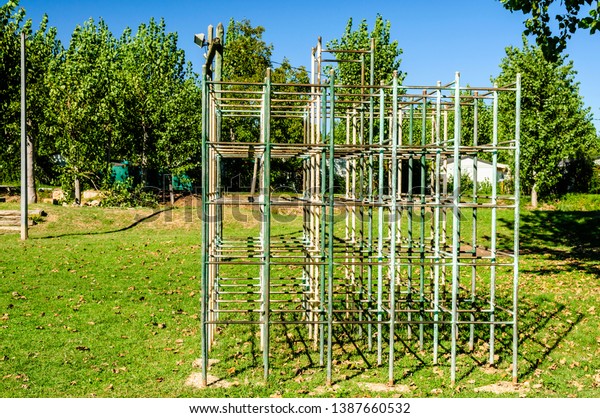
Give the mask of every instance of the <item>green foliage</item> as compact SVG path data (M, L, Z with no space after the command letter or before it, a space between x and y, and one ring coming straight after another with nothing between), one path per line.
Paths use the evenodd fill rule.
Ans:
M525 39L523 49L512 47L506 49L506 55L501 64L501 74L494 80L500 85L505 85L515 80L518 72L522 75L521 128L520 134L521 142L521 183L525 192L531 192L534 186L542 199L554 193L563 173L560 168L561 162L592 155L598 151L599 143L591 118L589 109L584 107L578 86L574 79L575 72L572 63L565 63L563 57L556 62L550 62L545 59L540 48L530 46ZM499 103L501 136L507 139L514 138L514 104L502 96Z
M0 133L2 146L0 146L0 182L17 181L19 177L20 155L20 41L19 37L25 16L25 10L18 7L18 1L9 1L0 7Z
M177 47L177 33L167 33L164 20L156 21L152 18L148 24L141 24L133 37L129 28L125 31L119 42L119 62L120 68L117 78L117 84L120 88L119 112L121 117L122 131L120 138L120 147L113 152L112 159L126 159L141 167L145 175L147 168L167 169L176 173L182 172L192 167L197 143L199 136L201 99L199 86L190 66L185 65L184 51Z
M223 55L223 80L232 81L255 82L262 82L266 74L266 69L272 67L271 58L273 45L268 45L263 41L262 36L265 30L262 26L253 27L248 19L237 21L232 18L229 23L225 33L225 39Z
M74 30L70 41L69 48L59 53L56 59L51 62L48 79L49 89L49 103L45 110L53 121L52 133L55 139L56 150L64 157L66 164L63 174L65 182L78 181L84 176L90 176L101 171L106 166L106 151L113 139L110 135L115 133L112 111L115 105L115 89L112 83L116 70L117 42L103 20L97 24L91 19Z
M106 207L156 207L158 203L158 198L154 192L145 190L143 185L141 184L134 185L134 181L132 177L129 177L126 181L113 183L104 193L101 202L101 206Z
M474 190L474 181L468 173L462 173L460 180L460 196L467 198L472 198ZM477 183L477 189L476 191L477 195L482 196L482 195L487 196L491 195L492 191L492 185L490 181L486 179L485 181L481 181ZM448 193L452 193L455 187L454 182L454 178L449 175L447 189L448 187Z
M525 20L525 35L535 35L537 44L541 47L546 60L555 61L560 60L560 54L564 51L571 36L578 29L589 30L592 35L600 28L600 3L596 0L560 0L560 7L555 0L500 0L506 9L512 12L519 11L526 15L532 15ZM559 12L551 20L551 12L552 8L559 8ZM558 35L553 34L552 24L558 24ZM582 12L589 8L588 16L583 17Z
M362 20L357 28L353 29L353 18L348 20L344 33L340 39L334 39L327 43L327 48L345 51L355 51L360 50L367 51L371 50L371 39L375 39L375 50L373 84L378 86L381 82L390 83L394 71L398 71L400 66L402 50L398 47L398 40L391 41L390 36L391 22L383 20L382 16L378 14L372 31L370 33L366 19ZM365 71L363 75L360 62L340 62L336 70L336 76L340 78L342 84L351 85L369 84L371 78L370 69L370 54L364 54ZM360 60L360 56L354 52L336 52L335 57L339 60ZM404 78L404 74L399 72L397 76L400 84Z
M197 77L185 63L183 50L177 48L177 34L166 33L164 21L141 24L134 37L128 28L120 39L115 38L104 21L95 22L91 19L76 27L66 50L58 41L56 28L49 27L48 18L44 16L37 30L32 31L32 21L25 21L25 11L18 8L18 2L11 1L1 7L0 63L3 76L0 82L0 115L2 143L0 150L0 180L5 181L18 179L19 155L20 49L18 35L22 30L27 36L27 53L28 135L37 153L37 170L43 180L65 185L65 190L73 190L75 180L85 186L97 186L111 161L129 160L145 169L167 170L175 175L198 168L197 145L200 127L201 103ZM52 163L54 155L60 155L66 166L59 168Z

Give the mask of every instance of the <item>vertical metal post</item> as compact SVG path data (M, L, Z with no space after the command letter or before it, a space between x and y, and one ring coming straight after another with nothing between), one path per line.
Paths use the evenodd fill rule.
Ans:
M202 137L201 150L202 178L202 208L201 255L201 351L202 373L202 386L207 386L208 352L208 336L207 323L209 295L208 284L208 230L210 221L208 211L208 177L209 173L208 168L207 143L209 126L208 125L208 99L207 70L206 66L203 66L201 91L202 89Z
M26 122L26 37L24 31L22 31L21 34L21 93L21 117L20 121L21 139L21 185L20 189L21 209L21 240L28 240L28 204L27 181L27 145Z
M320 318L320 365L324 366L324 343L325 339L324 330L325 313L326 309L325 304L325 263L327 259L327 255L325 247L326 241L326 222L325 197L327 189L326 176L327 165L325 152L321 151L320 156L321 177L320 204L319 210L320 212L320 234L320 247L321 251L320 258L321 263L319 267L320 271L319 275L320 281L320 309L321 313Z
M425 222L426 184L426 158L424 149L423 148L420 159L420 228L419 251L420 256L419 287L419 307L420 313L419 336L419 348L423 351L424 341L424 322L425 296ZM427 113L427 91L423 89L423 99L421 120L422 124L421 129L421 146L425 149L426 143Z
M328 191L328 278L328 306L327 310L328 322L328 342L327 375L327 385L332 385L332 355L333 349L332 345L333 335L333 284L334 278L333 259L334 255L333 251L334 235L334 178L335 174L334 159L335 119L335 72L331 69L330 74L329 110L330 114L329 129L329 168L328 172L329 176Z
M383 293L383 253L384 233L383 229L384 217L384 202L383 198L384 192L384 146L385 124L385 94L382 86L380 89L380 103L379 110L380 114L379 135L379 157L378 178L379 192L378 201L379 205L378 212L378 246L377 253L378 259L377 282L377 364L382 365L382 327Z
M453 174L454 186L452 203L453 211L452 242L452 296L451 319L451 383L454 384L456 380L457 335L458 331L458 306L459 276L460 224L460 154L461 132L460 74L457 71L455 78L454 117L454 170Z
M478 157L476 153L473 158L473 179L472 197L474 205L472 211L472 237L471 235L472 253L475 258L477 254L477 220L478 190ZM477 92L474 93L473 114L473 146L478 147L478 123L478 110L479 100L477 96ZM474 257L472 261L471 274L471 307L473 311L475 309L476 295L476 265L477 261ZM474 347L475 316L473 312L470 315L469 350L472 351Z
M513 303L512 310L513 332L513 348L513 355L512 372L513 382L517 384L518 376L518 343L519 339L518 332L518 298L519 276L519 253L520 249L519 240L520 218L520 134L521 102L521 74L517 74L516 85L515 132L515 156L514 179L514 192L515 196L514 211L514 231L513 252L514 256L513 279Z
M412 339L412 311L413 307L412 292L413 266L413 225L414 203L413 197L414 185L414 160L412 150L409 155L408 164L408 185L407 196L408 204L407 215L408 219L407 224L408 246L407 253L408 259L407 276L407 294L408 322L407 337ZM412 102L409 106L409 133L408 144L411 149L414 141L414 105Z
M368 236L367 240L368 248L368 302L367 307L369 311L368 321L370 321L368 325L368 348L371 352L373 348L372 323L372 313L371 315L372 308L373 266L371 262L373 255L373 205L374 162L373 153L369 152L368 172L369 176L368 185L368 199L369 203L368 212ZM374 64L375 50L375 39L371 37L370 72L369 103L369 145L372 146L374 139Z
M264 199L263 205L264 209L263 214L263 269L263 319L264 323L263 336L263 355L264 379L267 380L269 375L270 327L270 272L271 262L270 257L271 245L270 241L271 229L271 208L270 202L271 198L270 187L271 145L270 138L271 74L271 70L269 67L267 71L263 93L263 126L262 126L264 146L263 169L263 179L261 195Z
M434 313L433 318L434 322L433 327L433 363L437 365L438 359L439 327L439 296L440 274L440 208L441 202L440 198L441 190L440 178L441 170L441 139L440 135L441 123L441 82L437 81L436 104L436 151L435 174L435 196L434 219L434 255L435 259L434 272L434 298L433 305Z
M495 319L496 287L497 237L497 169L498 153L497 149L498 143L498 92L494 89L493 96L493 123L492 146L492 169L491 224L490 263L491 261L490 282L490 301L489 299L490 319L489 352L489 364L494 364L495 346ZM494 84L495 89L498 84Z
M390 216L391 232L389 269L390 283L390 315L389 348L388 383L393 386L394 381L394 365L395 355L394 351L395 335L396 305L396 260L397 256L396 251L396 226L397 209L398 169L398 160L397 156L398 140L398 76L396 71L394 71L393 79L392 108L392 144L391 154L392 172Z

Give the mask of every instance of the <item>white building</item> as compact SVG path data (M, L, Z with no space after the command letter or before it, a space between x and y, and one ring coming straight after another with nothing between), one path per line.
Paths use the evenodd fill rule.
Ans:
M476 165L474 157L461 157L460 168L461 176L466 174L472 179L474 179L475 168L477 173L477 182L482 183L487 182L491 183L493 178L493 165L491 162L478 158ZM497 181L500 182L510 177L509 165L498 163L496 165ZM449 158L446 167L446 171L448 178L452 178L454 171L454 160Z

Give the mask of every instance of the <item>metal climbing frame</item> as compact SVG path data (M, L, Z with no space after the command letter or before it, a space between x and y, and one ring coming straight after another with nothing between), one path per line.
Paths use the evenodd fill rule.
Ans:
M333 69L323 74L337 51L323 49L320 38L312 53L312 76L310 84L276 84L269 71L263 83L237 83L211 79L206 68L203 81L202 172L202 304L201 308L203 383L207 379L208 353L216 337L218 324L243 324L259 326L265 378L269 376L269 358L272 329L281 324L303 327L332 383L335 344L340 344L339 334L352 332L353 342L360 341L366 351L375 353L378 365L388 364L388 383L396 381L395 363L410 340L421 350L431 350L432 364L449 364L452 384L457 378L457 355L478 348L486 351L490 365L496 362L497 327L511 331L512 339L502 349L511 353L513 380L517 378L517 323L519 231L519 159L520 79L506 87L463 87L458 72L451 84L427 86L402 86L395 73L390 84L374 85L373 79L358 86L339 85ZM243 202L223 192L220 166L225 158L254 159L259 186L256 195ZM282 196L272 193L271 165L276 159L301 159L304 189L299 194ZM278 142L270 129L278 118L296 118L302 121L304 132L303 142ZM246 237L228 228L228 214L242 203L256 214L258 226ZM251 121L259 128L257 137L245 143L225 138L221 131L226 119ZM301 214L301 231L285 234L275 228L274 215L289 207ZM511 102L515 125L509 134L499 132L499 101ZM373 74L374 41L370 50L342 52L355 54L364 74ZM513 171L500 183L499 155L514 161ZM461 164L472 164L472 185L461 187ZM492 168L484 185L478 178L483 167Z

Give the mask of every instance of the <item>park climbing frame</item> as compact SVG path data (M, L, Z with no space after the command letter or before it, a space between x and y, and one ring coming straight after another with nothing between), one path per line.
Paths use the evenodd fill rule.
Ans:
M328 385L334 381L335 346L347 341L359 350L373 355L378 366L387 365L387 380L391 385L398 379L397 360L416 351L431 351L431 364L448 364L452 384L457 380L457 355L485 349L489 365L497 362L497 352L510 353L513 381L517 380L518 327L517 314L519 265L519 157L520 77L511 86L462 87L458 72L451 83L417 86L402 86L396 73L388 84L373 84L375 41L369 50L342 51L356 56L362 67L361 85L342 85L336 80L335 55L341 51L323 49L321 39L312 51L311 79L309 84L280 84L272 82L270 70L261 84L221 81L220 70L212 71L212 57L205 67L202 85L202 198L201 293L202 382L207 384L208 354L217 337L217 326L258 326L265 379L269 377L271 344L274 330L282 326L300 327L326 371ZM253 159L255 170L251 196L246 201L224 191L222 175L223 159ZM277 159L299 159L302 163L303 189L298 193L282 195L272 192L271 165ZM270 129L278 118L301 119L305 136L302 142L278 142ZM226 121L251 120L260 127L256 139L239 142L221 132ZM250 209L259 225L243 237L227 221L240 205ZM301 230L283 234L272 225L283 208L301 214ZM499 100L511 102L514 126L506 132L499 130ZM472 160L471 186L461 186L461 161ZM512 173L500 183L500 155L514 162ZM478 180L478 162L485 162L493 168L485 184ZM482 132L484 111L492 115L491 131ZM217 49L215 67L220 68L222 57Z

